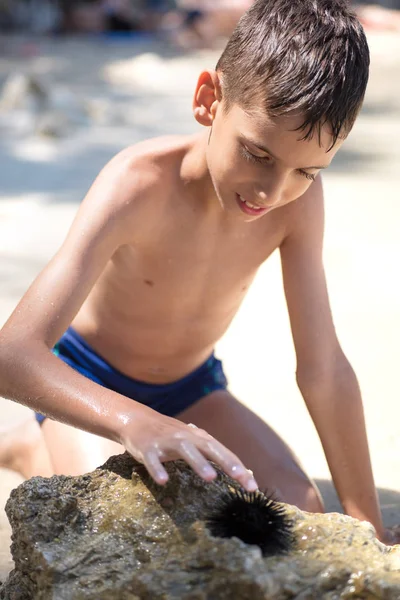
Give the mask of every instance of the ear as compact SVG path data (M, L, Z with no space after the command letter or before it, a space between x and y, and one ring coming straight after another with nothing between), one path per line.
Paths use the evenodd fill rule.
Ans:
M211 126L215 117L218 106L222 98L221 86L218 74L214 71L205 71L200 74L197 85L193 101L193 113L197 121L202 125L207 126Z

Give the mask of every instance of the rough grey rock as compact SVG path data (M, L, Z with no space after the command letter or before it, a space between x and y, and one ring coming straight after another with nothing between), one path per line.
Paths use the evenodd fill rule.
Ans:
M2 468L0 468L0 588L2 583L8 576L14 565L13 564L9 548L10 544L11 527L4 511L5 504L9 497L11 491L23 482L24 480L20 475L13 471ZM0 441L2 438L2 432L0 427Z
M167 464L170 482L164 488L154 484L143 467L126 455L111 458L102 468L81 477L32 478L12 492L6 508L13 531L12 552L16 567L0 592L1 600L233 600L343 599L394 600L400 598L400 548L387 548L376 540L371 526L341 515L312 515L287 505L287 511L294 524L297 549L284 556L263 558L259 547L249 546L237 539L212 538L203 521L219 498L233 482L220 472L217 482L206 484L181 461Z
M85 104L70 90L64 86L46 84L33 75L21 73L16 73L8 77L0 94L0 128L16 133L33 134L53 138L60 138L68 136L76 129L84 127L90 124L90 116Z
M2 89L0 99L0 109L3 111L26 110L37 113L47 109L49 101L49 95L45 86L34 77L30 75L22 73L13 73L6 80Z

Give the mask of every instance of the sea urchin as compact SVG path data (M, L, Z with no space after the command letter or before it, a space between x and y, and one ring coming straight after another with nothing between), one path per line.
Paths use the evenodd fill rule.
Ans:
M259 491L250 493L239 489L233 489L224 493L219 499L218 503L208 515L205 523L213 536L227 538L236 537L246 543L259 546L264 556L270 556L287 552L293 545L292 523L285 511L284 506L273 498Z

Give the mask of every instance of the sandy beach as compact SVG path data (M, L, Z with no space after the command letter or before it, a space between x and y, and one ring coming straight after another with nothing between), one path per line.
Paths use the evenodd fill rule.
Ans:
M0 286L0 326L5 321L28 286L59 246L79 204L100 168L120 149L145 138L168 133L191 133L198 128L191 114L191 97L198 73L204 68L213 68L218 54L214 50L182 54L164 48L148 38L129 42L114 38L25 40L1 39L0 84L12 73L30 73L55 94L53 113L62 137L37 136L24 109L0 110ZM370 34L372 61L371 78L364 109L350 137L324 177L326 198L325 264L336 327L343 347L358 375L363 394L374 471L387 526L400 522L400 383L397 372L400 353L400 290L398 279L400 252L400 52L400 35ZM297 388L294 375L295 359L281 281L279 258L275 254L261 269L235 321L216 349L224 361L232 392L268 422L289 442L310 474L318 481L329 511L340 510L318 437ZM0 399L0 432L31 415L27 409ZM0 582L11 567L9 552L9 531L4 511L0 511ZM0 471L0 509L19 479L9 472Z

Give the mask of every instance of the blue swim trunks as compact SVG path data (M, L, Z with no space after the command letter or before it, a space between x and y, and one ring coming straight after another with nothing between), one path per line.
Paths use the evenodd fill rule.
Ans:
M222 368L222 364L213 354L196 370L177 381L165 384L152 384L143 382L130 378L118 371L97 354L75 330L70 327L53 349L54 354L77 371L100 385L146 405L164 415L174 417L192 405L198 400L214 391L227 389L227 381ZM46 417L36 412L36 418L40 425Z

